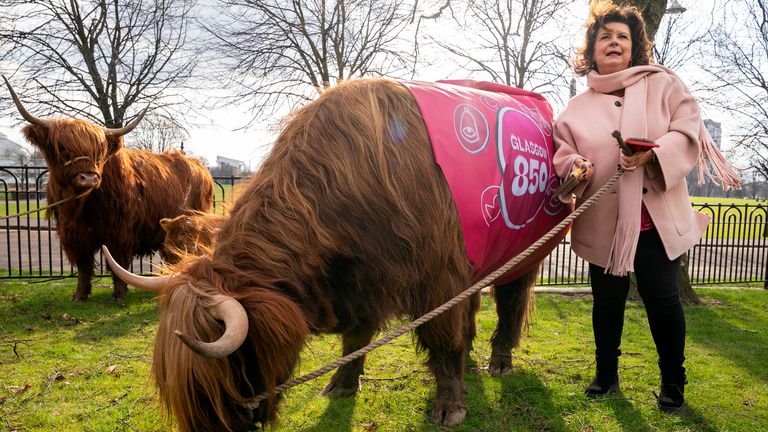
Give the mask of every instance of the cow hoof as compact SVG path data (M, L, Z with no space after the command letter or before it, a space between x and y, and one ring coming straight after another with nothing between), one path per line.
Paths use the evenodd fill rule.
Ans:
M117 305L122 306L126 306L127 296L115 296L113 295L110 300Z
M492 353L488 368L489 375L497 377L510 374L512 371L512 367L511 362L512 358L511 354L504 354Z
M72 295L72 296L70 299L71 301L76 302L86 301L88 297L88 295L80 294L76 293Z
M359 386L349 387L343 387L336 384L332 380L324 389L322 392L322 395L332 399L352 396L356 394Z
M443 401L441 402L437 401L433 410L432 419L435 423L447 426L459 424L463 422L468 412L466 406L463 402L453 402Z

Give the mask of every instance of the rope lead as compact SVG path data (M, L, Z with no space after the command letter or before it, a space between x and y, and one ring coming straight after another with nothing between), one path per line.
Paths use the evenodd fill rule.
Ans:
M537 241L498 269L487 276L449 301L390 334L362 348L343 357L324 367L298 378L293 379L277 386L273 392L265 392L242 404L246 408L254 410L258 407L260 402L270 396L278 394L288 389L316 378L350 362L366 354L434 318L477 292L505 274L511 269L568 226L571 222L585 211L615 185L615 184L624 172L619 171L610 179L594 194L558 224Z

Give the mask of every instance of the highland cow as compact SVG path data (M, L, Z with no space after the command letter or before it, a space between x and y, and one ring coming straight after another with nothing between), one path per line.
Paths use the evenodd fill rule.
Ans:
M174 415L181 431L244 431L252 424L275 421L279 399L273 389L290 378L309 333L342 333L344 355L366 346L392 316L416 318L449 300L492 271L475 272L476 262L468 256L470 250L445 166L438 165L418 102L407 86L384 78L343 82L288 117L267 159L246 185L221 227L210 254L185 257L168 276L150 278L133 275L111 262L112 269L132 285L159 291L160 317L151 371L165 406ZM506 112L524 119L533 137L514 130L515 145L496 148L483 142L495 126L478 115L480 108L464 106L454 111L456 126L444 129L462 136L472 157L486 154L504 179L485 188L471 208L482 212L480 223L524 233L534 219L561 220L568 212L551 197L560 180L551 181L551 129L546 121L550 111L538 118L535 108L550 109L542 97L519 90L521 100L508 107L490 92L483 93L483 103L499 112L499 126ZM414 330L418 344L427 352L426 362L437 383L431 418L439 424L461 423L467 414L463 382L464 361L475 333L474 317L480 299L476 295ZM537 265L561 238L556 237L503 280L518 280L496 288L499 323L492 340L491 373L498 374L510 371L511 349L518 341ZM360 358L337 369L322 393L333 398L357 392L364 359ZM513 155L514 167L496 161L496 155L521 150ZM264 391L270 395L253 410L247 402ZM463 166L485 176L480 166ZM513 195L532 205L518 206ZM526 206L523 217L513 211Z
M79 197L54 207L49 213L55 219L58 236L69 261L77 267L78 274L77 287L72 297L76 301L87 299L91 291L91 280L94 273L94 255L103 243L115 251L115 259L123 266L128 266L134 256L148 255L161 247L164 236L159 220L174 217L189 209L209 211L213 203L213 180L207 169L197 160L188 158L178 151L160 154L124 148L122 136L136 127L146 111L142 111L130 124L118 129L104 128L80 119L40 119L27 112L8 81L3 77L22 117L30 123L22 129L25 138L42 152L49 169L47 196L50 203L68 198ZM126 283L113 275L113 299L124 302L127 293Z

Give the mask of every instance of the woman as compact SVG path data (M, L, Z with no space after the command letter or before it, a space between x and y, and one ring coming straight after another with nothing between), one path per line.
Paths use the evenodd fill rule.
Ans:
M635 272L639 293L644 303L657 352L661 378L661 390L657 400L662 411L678 411L684 404L685 369L683 365L686 325L677 282L681 255L698 242L709 220L707 216L693 210L687 191L686 176L697 164L700 152L711 154L717 151L703 126L696 101L675 74L667 68L650 64L650 44L640 12L634 7L595 2L591 7L584 44L577 52L575 73L587 76L588 90L571 100L555 124L555 169L564 178L576 167L585 168L583 181L575 191L578 205L600 188L616 171L617 163L624 172L617 186L575 220L572 230L572 248L576 254L589 262L593 299L593 327L596 349L596 376L585 392L590 396L602 395L619 389L618 362L625 306L630 284L628 272ZM610 133L618 129L623 136L651 140L659 147L627 156L621 154L616 140ZM717 153L716 170L725 187L739 186L738 178Z

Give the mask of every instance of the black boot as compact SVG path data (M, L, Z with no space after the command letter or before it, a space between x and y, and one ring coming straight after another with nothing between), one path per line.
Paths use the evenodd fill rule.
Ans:
M684 409L684 387L685 383L679 384L662 384L660 392L657 398L658 407L661 411L669 413L681 413Z
M597 370L596 376L585 390L585 394L590 397L594 397L611 393L619 390L618 371L618 357L605 360L599 358L596 360Z
M618 380L618 376L613 377L615 378L604 380L606 381L601 380L599 376L596 376L585 390L585 394L590 397L596 397L602 395L606 395L613 392L619 391L620 388Z
M658 406L661 411L669 413L679 413L683 411L684 399L684 388L687 381L684 367L679 365L675 366L666 366L659 362L662 379L661 389L657 397Z

